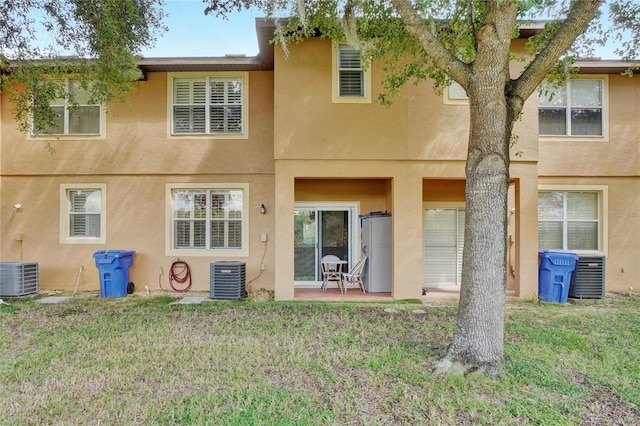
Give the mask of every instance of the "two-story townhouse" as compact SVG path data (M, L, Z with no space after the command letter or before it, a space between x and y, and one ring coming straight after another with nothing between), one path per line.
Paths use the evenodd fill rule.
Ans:
M256 19L260 53L256 58L150 58L139 61L146 80L124 105L115 105L108 115L101 109L90 134L66 134L72 119L64 116L55 155L48 154L41 137L18 133L5 95L2 100L0 191L1 260L30 260L40 262L42 289L72 289L79 267L85 266L81 290L98 289L98 279L91 254L98 249L129 249L137 251L130 278L137 286L167 284L168 267L177 257L190 263L194 290L209 290L210 263L217 260L241 260L247 263L247 278L254 288L273 289L277 299L293 299L321 285L320 260L324 254L337 254L351 266L363 255L360 216L379 211L390 212L389 278L383 291L398 299L419 297L424 286L451 286L459 283L464 229L464 172L468 133L468 105L464 93L453 86L439 97L428 84L405 86L389 108L375 102L383 72L378 64L363 66L353 48L316 37L291 46L288 57L270 42L274 24ZM549 101L535 96L529 99L514 132L519 137L512 153L508 247L508 287L516 296L529 297L538 293L538 248L567 250L606 257L606 289L625 292L640 276L638 145L640 141L640 80L619 75L624 63L599 61L582 64L580 78L573 79ZM513 50L522 50L523 40L513 40Z
M138 289L171 289L169 275L174 259L186 260L190 268L193 289L208 289L210 263L219 260L240 260L246 263L248 279L254 279L258 288L272 286L274 274L273 262L274 256L273 65L258 58L226 57L222 58L166 58L142 59L139 63L145 79L128 97L128 102L108 106L83 104L75 111L62 104L51 106L60 112L59 128L52 130L56 137L19 133L6 94L2 93L1 144L0 258L4 261L39 262L40 289L97 290L100 283L93 255L98 250L135 250L134 263L130 270L130 279ZM71 78L61 83L82 95ZM176 288L184 289L188 283L175 283Z

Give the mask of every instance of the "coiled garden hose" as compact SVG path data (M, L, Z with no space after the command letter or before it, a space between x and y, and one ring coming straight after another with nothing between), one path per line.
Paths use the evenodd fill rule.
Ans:
M177 259L172 262L169 272L169 283L174 292L186 292L190 290L192 283L192 279L189 265L184 260ZM164 290L162 286L162 276L160 273L159 278L159 283L161 290ZM180 285L180 287L174 286L174 280L176 284ZM183 284L186 284L183 288Z

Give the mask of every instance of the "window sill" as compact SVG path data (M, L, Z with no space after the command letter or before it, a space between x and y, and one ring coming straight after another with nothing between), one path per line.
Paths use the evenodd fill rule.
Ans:
M604 136L539 136L539 142L576 142L580 143L587 142L599 142L597 143L609 142L608 138Z
M106 244L106 239L101 237L67 237L60 239L60 244L78 245L87 244L85 245L94 244Z
M88 134L58 135L34 135L30 134L28 137L28 140L43 140L72 141L100 140L105 140L107 135L103 134Z
M227 249L215 249L211 250L203 249L171 249L166 252L166 256L187 257L210 257L214 258L221 257L248 257L248 249L239 249L235 250Z
M334 96L333 100L332 98L333 103L340 104L371 104L371 98L369 97L340 97Z
M168 138L174 140L183 140L187 139L202 140L212 140L214 139L229 140L248 139L248 133L217 133L205 134L195 133L191 134L180 133L176 134L169 134Z

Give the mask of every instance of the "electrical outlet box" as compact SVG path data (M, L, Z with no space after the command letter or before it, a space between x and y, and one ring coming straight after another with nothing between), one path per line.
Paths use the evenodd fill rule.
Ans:
M267 242L268 240L268 234L264 233L262 233L260 237L261 238L261 242Z

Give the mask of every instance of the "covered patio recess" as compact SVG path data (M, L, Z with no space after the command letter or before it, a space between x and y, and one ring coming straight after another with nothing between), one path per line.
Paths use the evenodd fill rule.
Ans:
M294 256L294 282L296 299L337 299L391 300L392 284L392 249L391 200L391 179L338 179L334 178L318 179L296 178L293 218ZM339 270L344 273L352 271L359 261L366 258L362 274L365 291L358 287L345 286L345 291L340 291L341 282L334 277L326 283L326 289L322 288L324 277L322 260L329 256L335 256L340 261ZM377 234L375 244L366 244L366 236L363 237L363 220L373 212L378 216L386 218L386 228Z

